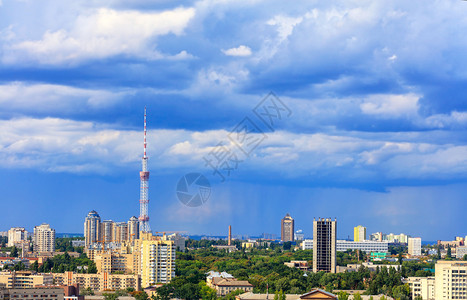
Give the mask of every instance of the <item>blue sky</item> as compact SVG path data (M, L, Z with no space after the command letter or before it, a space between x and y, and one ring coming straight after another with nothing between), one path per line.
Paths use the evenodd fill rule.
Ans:
M142 116L145 105L148 109L148 151L150 172L150 223L153 230L186 230L192 234L226 234L228 225L232 224L234 233L253 235L280 232L280 218L289 213L296 219L296 227L311 237L313 217L337 217L338 237L351 236L353 226L363 224L371 232L402 232L428 240L446 239L467 235L466 201L467 181L467 37L467 1L300 1L292 5L279 1L158 1L64 1L0 0L0 196L2 203L1 231L15 225L29 228L47 221L59 232L82 232L84 218L89 210L97 210L103 219L124 221L139 213L139 171L142 152ZM290 110L291 115L275 123L273 130L260 127L267 138L222 183L202 160L222 141L229 145L228 133L246 117L254 118L253 109L272 90ZM208 202L197 208L184 207L176 198L175 188L180 177L189 172L201 172L211 181L212 193Z

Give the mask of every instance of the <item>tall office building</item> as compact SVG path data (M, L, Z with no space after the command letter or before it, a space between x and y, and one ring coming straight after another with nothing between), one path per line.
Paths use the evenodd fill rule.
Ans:
M101 219L99 215L96 211L92 210L94 211L89 212L85 219L84 228L85 244L86 248L95 243L101 240Z
M294 219L287 213L285 217L281 220L281 241L286 242L290 241L294 241Z
M128 240L131 242L139 238L139 219L134 216L133 216L129 219L128 224Z
M358 227L354 227L354 241L357 242L365 241L366 239L366 227L364 227L360 225L356 226Z
M324 272L336 273L336 232L337 222L336 220L332 221L331 219L320 219L313 221L313 272L326 271Z
M417 238L408 238L408 254L412 256L421 256L421 238L419 237L415 237Z
M8 242L7 246L10 247L16 246L26 241L27 241L28 233L25 229L24 227L12 227L8 232Z
M174 241L168 240L143 240L141 243L141 259L140 266L141 284L143 288L159 283L169 283L175 276L175 253L176 251Z
M34 252L38 253L43 252L54 252L55 250L55 230L51 228L49 224L44 223L42 224L34 227Z

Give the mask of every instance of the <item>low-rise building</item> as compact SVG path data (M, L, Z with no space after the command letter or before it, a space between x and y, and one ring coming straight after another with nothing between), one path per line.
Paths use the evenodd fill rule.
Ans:
M308 261L293 261L289 262L284 262L284 266L285 265L291 268L295 268L299 269L303 271L307 271L311 268L309 266Z
M216 290L217 296L224 296L231 292L235 291L236 290L242 290L246 292L250 292L253 291L253 285L251 284L247 281L238 280L234 278L231 278L213 277L208 286Z
M46 285L53 285L53 276L50 274L35 274L30 271L15 271L11 272L0 272L0 284L5 284L5 287L10 289L33 288L37 286Z
M118 290L130 288L137 290L141 290L141 281L139 275L123 274L111 274L107 273L95 274L85 274L70 272L66 272L64 273L53 273L53 279L55 284L60 285L70 285L79 284L80 287L85 289L90 288L95 291Z
M388 252L389 247L388 246L388 242L383 242L373 241L367 240L358 242L352 241L340 240L336 240L336 251L340 252L344 252L348 250L359 250L364 251L368 253L373 252ZM302 250L313 250L313 239L307 239L302 242Z
M0 299L11 299L32 300L64 300L64 290L59 287L39 287L35 288L0 288Z
M286 300L292 300L309 299L320 300L337 299L337 295L325 291L320 289L314 289L309 292L301 295L299 294L286 294L285 297ZM274 294L255 294L251 292L246 292L235 297L235 299L240 300L261 300L274 299Z
M460 246L456 248L456 258L459 259L463 259L466 254L467 256L467 246Z
M421 297L425 300L435 300L435 277L431 276L432 277L409 277L403 282L408 283L411 291L412 300L416 297Z

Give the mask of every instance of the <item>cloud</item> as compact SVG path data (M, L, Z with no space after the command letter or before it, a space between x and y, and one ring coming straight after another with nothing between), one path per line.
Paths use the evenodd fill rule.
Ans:
M55 31L46 31L41 40L28 40L16 42L6 47L2 62L10 64L20 64L25 61L34 61L43 64L60 64L77 63L90 59L101 59L118 55L127 55L151 60L163 58L163 54L154 49L154 39L159 36L170 34L181 35L189 22L195 14L195 9L179 7L171 10L154 13L134 11L119 11L108 8L102 8L86 13L82 13L77 17L71 30L62 29ZM187 55L182 53L181 57Z
M228 56L250 56L252 53L251 49L248 47L244 45L240 45L239 47L235 48L231 48L226 50L222 50L223 53Z
M361 109L364 114L374 115L378 115L382 117L392 117L409 116L413 116L417 114L418 108L418 101L420 97L416 95L412 94L402 95L372 95L366 98L360 106Z

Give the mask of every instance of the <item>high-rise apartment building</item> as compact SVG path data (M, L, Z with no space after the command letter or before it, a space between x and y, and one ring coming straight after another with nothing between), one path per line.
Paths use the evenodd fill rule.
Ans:
M336 220L332 221L330 218L324 219L313 220L313 272L326 271L324 272L336 273L336 232L337 222Z
M435 266L435 300L461 299L467 299L467 261L438 261Z
M85 219L84 227L84 231L85 241L86 248L95 243L101 240L101 219L99 215L96 211L92 210L94 211L89 212Z
M359 225L355 227L354 228L354 241L357 242L365 241L366 239L366 227L364 227L360 225Z
M408 238L408 254L412 256L421 256L421 238L419 237L415 237L417 238Z
M113 232L114 222L111 220L105 220L100 224L101 230L101 240L106 243L109 243L113 241Z
M129 219L128 224L128 240L131 242L139 238L139 221L137 217L133 216Z
M141 243L141 260L140 264L141 270L141 284L143 288L159 283L169 283L175 276L175 255L176 249L173 241L167 240L143 240Z
M285 217L281 220L281 241L286 242L290 241L294 241L294 219L287 213Z
M8 232L8 247L12 247L27 241L28 233L25 229L24 227L12 227Z
M113 241L119 243L126 242L128 239L128 223L124 222L115 222L113 228Z
M44 223L42 224L34 227L34 240L33 238L34 246L34 252L38 253L43 252L54 252L55 250L55 229L52 229L49 224Z

